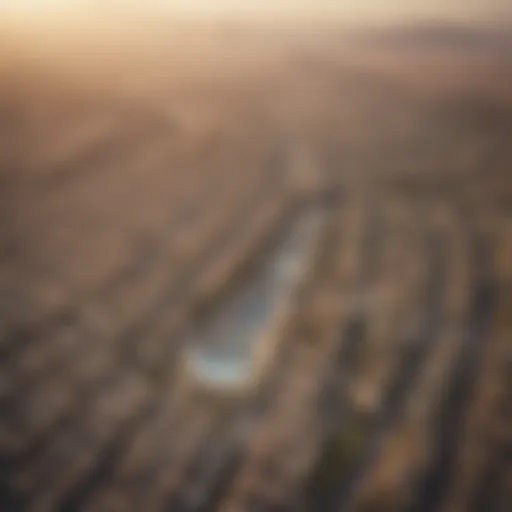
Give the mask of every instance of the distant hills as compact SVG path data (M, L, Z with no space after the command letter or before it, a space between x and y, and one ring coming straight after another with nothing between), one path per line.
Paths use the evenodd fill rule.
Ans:
M484 23L477 25L467 25L435 21L382 28L378 28L365 33L363 37L368 42L391 47L401 47L415 49L427 48L437 49L448 48L452 50L473 51L509 51L512 46L512 25L504 23Z

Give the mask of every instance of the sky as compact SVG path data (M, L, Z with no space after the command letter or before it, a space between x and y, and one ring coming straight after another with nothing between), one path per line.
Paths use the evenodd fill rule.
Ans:
M127 15L173 15L180 13L194 16L211 17L276 17L303 18L314 17L339 19L346 22L371 21L392 21L406 19L450 19L471 20L483 18L500 18L504 16L512 15L512 0L506 0L0 0L0 16L4 18L42 20L52 18L79 16L85 13Z
M453 16L457 17L478 16L484 13L500 12L510 0L280 0L259 0L255 2L248 0L175 0L174 3L178 8L196 12L233 11L251 13L279 13L287 15L312 14L335 16L346 20L357 19L372 19L406 17L438 17Z

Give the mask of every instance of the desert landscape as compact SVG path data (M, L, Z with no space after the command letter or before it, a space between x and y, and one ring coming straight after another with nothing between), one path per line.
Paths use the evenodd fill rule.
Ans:
M0 33L0 511L146 511L315 511L508 512L512 507L512 32L507 26L401 26L351 31L333 24L323 27L186 23L119 35L115 45L100 32L63 44L62 35ZM300 227L311 211L318 215L309 227Z

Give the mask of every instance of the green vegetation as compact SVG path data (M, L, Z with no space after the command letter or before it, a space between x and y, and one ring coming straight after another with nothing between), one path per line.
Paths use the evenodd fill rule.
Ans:
M315 503L319 503L324 499L328 499L328 496L338 488L340 484L348 475L350 470L358 458L364 446L368 428L367 423L361 418L354 415L346 420L341 430L327 441L312 472L312 476L310 482L309 495Z

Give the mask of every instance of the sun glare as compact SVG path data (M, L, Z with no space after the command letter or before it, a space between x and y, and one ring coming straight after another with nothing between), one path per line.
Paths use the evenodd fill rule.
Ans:
M7 19L34 21L57 17L70 14L79 8L84 6L86 2L79 0L0 0L0 17Z

